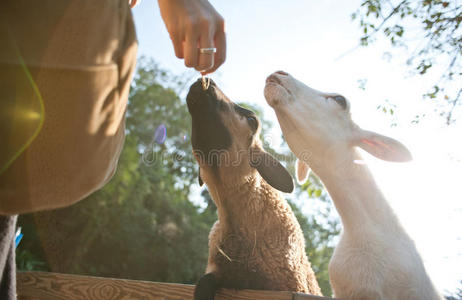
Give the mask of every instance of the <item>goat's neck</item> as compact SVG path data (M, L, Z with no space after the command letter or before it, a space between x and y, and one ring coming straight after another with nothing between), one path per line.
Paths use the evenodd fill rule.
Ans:
M218 216L220 223L226 226L239 227L241 223L245 222L246 226L251 225L247 223L255 222L258 223L263 211L274 202L282 201L282 196L270 186L258 175L253 175L245 179L245 181L236 186L231 187L227 186L217 186L212 192L212 196L217 206Z
M342 220L345 233L360 234L365 230L374 229L384 229L385 227L396 232L400 227L392 210L375 181L367 166L362 163L362 159L355 149L351 149L353 150L342 153L342 158L335 163L329 163L326 167L316 168L315 172L321 179L328 191Z

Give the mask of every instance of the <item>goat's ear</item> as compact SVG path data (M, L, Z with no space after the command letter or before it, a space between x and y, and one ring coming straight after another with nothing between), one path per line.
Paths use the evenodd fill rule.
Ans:
M303 184L307 179L310 171L310 167L304 162L298 159L297 158L296 165L296 171L297 181L299 184Z
M202 187L204 183L201 177L200 170L201 170L199 167L198 174L198 181L200 186Z
M260 149L252 149L250 152L250 166L256 169L265 181L273 187L283 192L287 193L291 193L294 188L293 180L291 176L286 169L282 166L280 162L272 156L266 152Z
M403 144L396 140L370 131L361 130L357 143L357 147L358 146L376 157L386 161L399 162L406 162L412 160L412 156L410 152Z

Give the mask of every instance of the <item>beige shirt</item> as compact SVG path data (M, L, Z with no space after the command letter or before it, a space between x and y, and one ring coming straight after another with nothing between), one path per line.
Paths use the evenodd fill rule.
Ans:
M114 174L123 145L125 125L125 113L129 88L135 64L137 44L133 20L127 0L42 0L38 1L16 0L2 3L0 16L0 214L15 214L62 207L77 202L104 185Z

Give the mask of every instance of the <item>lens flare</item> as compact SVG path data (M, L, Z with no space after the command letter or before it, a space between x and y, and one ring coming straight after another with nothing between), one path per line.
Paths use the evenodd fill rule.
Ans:
M16 49L17 53L17 58L21 68L17 76L11 76L11 82L5 83L23 87L16 91L13 98L7 93L6 97L2 90L0 102L0 124L2 129L0 132L0 141L2 141L2 147L0 150L0 175L4 173L13 163L30 145L36 138L43 127L45 116L45 106L39 89L20 54L19 49Z
M154 135L154 141L158 144L163 144L165 141L167 137L167 134L166 127L164 124L160 124L156 129Z

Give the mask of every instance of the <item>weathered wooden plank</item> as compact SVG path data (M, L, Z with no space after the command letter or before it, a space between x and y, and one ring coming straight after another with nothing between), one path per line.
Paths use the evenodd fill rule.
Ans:
M19 296L35 297L46 300L96 300L119 299L123 300L130 299L159 299L157 300L191 299L193 292L193 286L179 284L157 283L119 279L115 279L52 273L36 272L19 272L17 279L17 290Z
M149 300L175 300L192 299L194 289L194 285L163 283L118 279L105 278L65 274L38 272L19 272L17 278L17 287L18 295L20 300L92 300ZM288 292L243 290L242 291L222 289L217 294L215 300L293 300L313 300L330 299L326 298Z
M330 298L322 297L311 295L300 293L293 293L293 297L292 300L329 300L341 300L336 298Z

